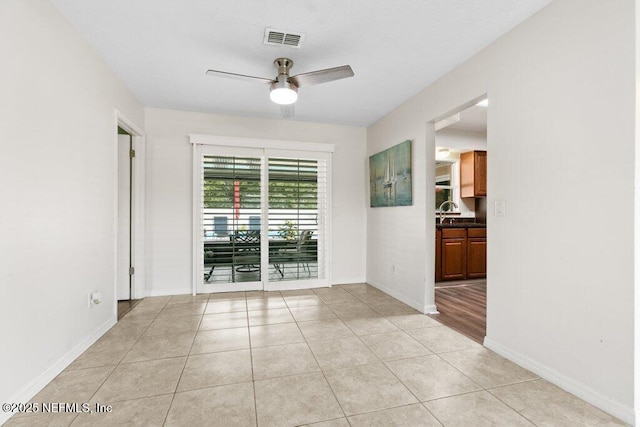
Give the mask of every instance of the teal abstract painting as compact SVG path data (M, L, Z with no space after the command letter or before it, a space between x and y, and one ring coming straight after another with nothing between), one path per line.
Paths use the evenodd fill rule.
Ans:
M370 189L370 203L371 207L408 206L412 205L412 185L411 162L411 141L407 140L382 152L369 156Z

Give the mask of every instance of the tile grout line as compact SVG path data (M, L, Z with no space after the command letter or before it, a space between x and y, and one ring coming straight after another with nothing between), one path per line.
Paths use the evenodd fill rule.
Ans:
M501 399L490 391L489 389L485 389L486 392L509 408L516 412L517 413L523 418L528 421L531 422L532 425L537 426L537 424L535 423L519 411L514 408L506 402ZM513 384L509 384L509 385L500 386L498 387L494 387L494 389L497 388L508 386Z
M441 356L440 353L435 353L434 351L434 355L438 356L443 362L450 366L457 371L466 378L467 378L473 383L477 385L481 390L485 390L485 388L480 384L476 381L471 378L465 373L457 367L456 366L452 364ZM452 353L456 352L465 351L469 349L462 349L457 351L445 352L448 353Z
M142 334L138 337L131 347L124 355L116 365L111 365L113 368L109 374L105 378L96 389L94 393L89 397L88 401L90 401L95 397L99 390L103 387L107 380L111 377L118 367L122 364L122 360L124 360L131 350L137 343L155 320L159 314L166 305L166 302L163 307L147 326L144 330ZM122 321L126 319L126 316L130 314L141 303L137 303L135 307L128 311L121 319L117 320L117 323L110 330ZM71 425L81 414L77 414L73 419L69 425ZM106 365L97 367L98 368L103 367L107 367L110 365ZM109 331L103 335L106 336L109 332ZM87 369L92 369L90 368L84 368Z
M519 381L512 383L500 385L492 387L485 387L480 384L458 368L445 359L441 357L439 353L433 353L437 356L443 361L456 370L475 384L482 389L478 390L461 393L430 400L423 402L423 404L429 401L434 401L467 394L477 393L483 391L488 393L504 404L509 408L528 421L535 425L537 425L534 423L514 408L504 402L492 393L491 393L490 389L494 389L522 383L527 382L540 380L540 378L536 378ZM451 353L465 351L470 350L468 349L455 350L457 351L441 352L444 353Z
M351 423L349 422L345 411L333 388L327 378L325 373L312 350L309 345L309 343L307 339L300 328L297 320L296 322L294 317L295 324L298 330L301 335L302 336L307 347L318 367L320 371L334 398L348 423L351 425Z
M516 381L498 385L485 387L477 381L468 376L466 373L441 356L441 354L448 354L471 351L469 350L484 349L492 354L496 354L482 345L481 347L477 348L469 348L449 351L437 353L433 353L436 355L442 360L449 365L476 384L483 390L489 391L488 390L521 383L537 380L541 379L541 377L532 378ZM516 364L517 367L523 368ZM496 356L503 357L498 355Z
M388 368L384 362L372 351L360 337L345 323L345 324L354 334L358 339L374 356L399 382L417 401L418 404L421 404L420 400L417 397L395 374L392 370ZM352 294L347 291L347 292L359 301L371 308L368 304L365 303L355 295ZM369 413L378 412L386 410L396 408L394 407L390 408L387 408L375 411L366 412ZM430 413L432 413L426 407L424 408ZM351 426L351 423L347 417L347 420ZM405 406L409 406L407 405L402 405L398 407ZM361 366L366 366L364 365L358 365ZM412 403L411 405L416 404Z
M206 312L206 304L202 314L200 317L200 320L192 341L186 356L185 361L179 376L173 393L166 413L162 423L163 427L165 426L174 401L180 383L190 356L199 328L202 322L204 315L205 310ZM209 294L209 298L207 300L207 305L210 298L211 294Z
M400 327L386 317L389 316L394 316L393 309L385 315L378 311L374 307L379 307L385 304L373 305L364 301L369 300L360 293L360 299L357 294L353 294L342 288L338 288L372 310L377 318L385 319L399 329L396 331L380 332L372 334L357 334L353 328L345 322L353 317L344 318L340 316L334 311L330 305L325 302L321 295L312 290L314 296L322 302L317 305L305 305L297 307L290 305L282 294L282 292L278 292L283 300L289 314L293 320L281 323L258 325L252 326L265 326L278 325L290 323L295 323L298 331L301 335L307 349L311 354L325 381L328 385L346 420L350 425L352 424L349 420L333 388L327 378L326 373L335 370L378 364L382 364L410 394L415 397L418 402L369 411L362 414L373 413L412 405L419 404L427 410L438 422L442 422L425 405L429 402L469 394L485 391L526 420L535 424L525 416L492 393L493 390L518 384L537 381L541 378L532 378L505 384L496 385L489 387L484 387L468 376L458 368L442 357L441 354L447 354L473 350L469 348L454 350L438 353L433 352L429 347L421 343L404 329ZM432 355L436 356L479 387L481 389L422 401L407 386L387 365L387 363ZM332 369L323 369L320 365L316 356L311 349L307 338L302 331L300 327L300 323L315 321L326 321L328 320L338 320L342 323L375 358L378 362L351 366L345 366ZM385 361L372 351L370 347L363 341L363 336L365 336L388 333L389 332L403 332L408 336L426 349L432 352L432 354L419 356L407 357ZM127 356L132 352L134 348L159 318L168 319L186 316L169 316L161 317L160 314L169 306L174 306L181 303L170 304L170 298L160 309L147 326L143 327L143 331L135 340L131 346L120 360L114 365L99 366L79 369L70 371L70 372L88 369L92 369L104 367L112 367L111 371L98 387L89 400L93 399L99 391L114 373L119 366L128 364L145 362L155 360L166 360L181 357L183 356L176 356L156 358L142 361L136 361L123 363ZM292 308L304 308L318 307L325 306L338 317L334 319L297 320L293 315ZM249 349L254 400L254 411L256 426L258 422L256 384L253 359L253 348L251 337L251 327L249 317L249 309L246 292L243 292L244 296L244 312L247 323L247 332L249 343ZM162 425L166 424L170 412L181 380L184 373L197 337L203 322L207 306L205 305L204 312L199 315L200 319L194 334L175 388L172 393L172 397L166 412ZM157 395L145 396L134 399L127 399L116 402L122 402L130 400L137 400L170 394L168 393L163 393ZM354 337L339 337L313 341L315 342ZM290 374L277 376L272 378L279 378L299 375L301 374ZM288 344L275 344L257 348L263 348L274 347ZM198 390L228 385L231 384L221 384L216 386L198 388ZM205 304L215 301L212 297L213 294L210 294ZM232 350L222 351L216 351L202 354L224 353ZM214 330L220 330L237 329L237 327L228 327ZM119 322L126 320L128 315L133 311L133 309L122 318ZM69 423L75 422L80 414L77 414ZM171 334L158 334L163 336L179 334L182 332ZM214 314L222 314L237 313L232 311L221 313ZM430 327L410 329L410 331L421 329L427 329ZM259 311L270 311L269 306ZM119 339L125 339L126 337L115 336ZM231 383L236 384L244 383L245 381ZM452 329L448 326L443 324L442 326ZM410 313L398 313L398 315L405 314Z
M370 349L366 344L361 338L360 336L356 334L359 341L377 358L380 362L393 376L416 400L419 405L421 402L417 395L397 376L386 364L382 359L381 359L374 353ZM363 302L366 305L370 307L369 305ZM385 408L388 409L393 409L391 408ZM426 409L430 412L427 407ZM405 406L407 405L402 405Z
M374 364L382 364L398 381L416 400L416 402L410 404L391 407L378 410L374 411L364 412L366 413L370 413L382 411L399 407L407 406L417 404L423 404L420 400L406 384L400 380L397 376L386 364L382 359L371 350L361 338L343 319L339 317L343 323L354 335L358 340L378 361L378 362ZM356 367L360 366L375 365L368 363L366 364L351 366L347 367L337 368L335 369L340 369ZM377 311L356 296L352 294L356 299L371 308L375 311ZM432 413L426 407L424 408L430 413ZM384 319L384 316L380 315L380 317ZM347 420L351 426L351 424L347 417ZM399 331L402 331L399 327ZM324 375L324 370L322 370L322 371Z
M381 363L385 368L389 370L396 379L416 398L418 404L422 404L423 403L396 375L390 370L386 364L386 362L381 359L376 355L372 353L378 361L377 363ZM348 326L345 321L345 318L338 316L336 320L340 320L358 339L365 347L368 351L372 351L361 338L360 335L356 334L351 327ZM375 312L377 317L385 319L385 316L379 312L375 310L375 308L368 304L363 300L357 297L357 295L352 294L347 291L346 292L353 297L359 302L365 305ZM297 326L308 348L309 342L306 336L302 332L299 326L300 321L296 320L291 311L291 306L287 303L285 298L285 303ZM439 355L430 349L419 342L416 339L401 328L398 327L398 332L405 332L409 337L428 350L432 352L432 355ZM333 311L329 304L324 303L320 295L314 294L325 304L320 305L326 305L329 309ZM328 381L327 379L327 383L328 383L336 399L341 407L342 407ZM273 378L279 378L293 376L296 374L292 374L290 375L284 375ZM326 381L326 375L324 375L325 371L321 366L320 369L322 373ZM312 350L311 353L319 366L319 364L316 357ZM330 369L328 371L339 369L349 368L349 366L345 367ZM364 363L366 364L356 365L352 367L358 366L362 366L369 365L372 363ZM318 342L330 340L334 338L327 338L329 339L313 341ZM469 378L470 381L477 385L482 389L482 387L474 381ZM310 305L308 306L301 306L304 307L314 307L318 305ZM411 358L404 358L398 360L405 360ZM468 378L465 374L460 371L463 375ZM454 396L455 395L450 396L446 396L442 398ZM391 322L394 326L398 326ZM439 358L443 361L445 359ZM284 300L284 295L283 297L281 293L281 295ZM455 366L454 368L459 371ZM324 319L318 319L321 321ZM416 329L422 329L421 327ZM270 347L269 345L264 347ZM400 406L406 406L405 404ZM343 337L346 338L351 338L349 337ZM300 308L299 306L295 308ZM409 312L405 314L410 314ZM388 315L393 315L392 313ZM351 318L350 316L347 320ZM277 346L276 344L272 346ZM464 392L460 394L465 394ZM429 409L425 407L425 409ZM373 334L368 334L371 335ZM418 357L420 356L415 356ZM343 411L344 413L344 408ZM377 411L372 411L375 412ZM346 412L345 415L346 417Z
M418 401L418 403L428 411L440 424L445 425L426 405L426 402L450 398L450 397L459 396L467 394L477 393L479 391L488 391L483 387L464 373L444 359L437 353L427 346L423 344L410 334L401 328L408 336L431 352L433 354L427 356L436 356L443 361L462 374L466 378L478 386L482 390L476 390L467 392L451 394L451 395L439 397L434 399L424 400L420 400L402 380L396 376L392 369L387 366L386 362L383 362L385 366L398 380L403 385L409 390ZM441 352L444 353L450 353L458 351L464 351L465 349L461 350L454 350L447 352ZM412 358L398 359L401 360L407 360ZM428 327L424 328L417 328L420 329L427 329ZM423 356L416 356L419 357L425 357Z
M426 406L410 388L387 366L386 362L381 361L383 365L414 397L417 401L417 403L426 409L440 424L444 426L444 423L431 411ZM416 339L401 328L399 329L417 342L435 355L437 354L425 345L417 341ZM368 306L372 307L367 304L358 298L354 294L354 297ZM361 341L368 349L369 347L361 340L359 336L358 337ZM400 359L403 360L408 360L406 359Z
M249 344L249 351L251 371L252 387L253 392L254 410L254 418L257 427L258 425L258 408L257 403L256 382L254 370L253 357L253 348L251 338L251 333L249 321L249 313L248 306L246 298L246 291L245 293L245 304L247 324L247 333Z
M298 325L298 329L299 329L312 356L316 362L327 384L344 415L344 418L351 427L353 425L349 419L333 388L327 378L324 370L318 361L315 355L309 345L309 344L301 330ZM314 289L314 292L319 299L324 302L321 296L317 294ZM332 312L331 308L327 305ZM295 324L298 324L297 320Z

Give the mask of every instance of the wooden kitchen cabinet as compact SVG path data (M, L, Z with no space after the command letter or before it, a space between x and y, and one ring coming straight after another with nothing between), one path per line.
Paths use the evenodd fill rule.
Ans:
M487 193L487 151L473 151L460 154L460 187L461 197L465 198L470 197L486 197Z
M441 259L441 276L442 280L461 280L466 278L467 242L466 229L442 229Z
M467 248L467 279L486 278L486 250L487 246L486 235L486 229L472 229L468 229Z
M486 228L471 228L440 228L436 230L435 282L483 278L486 277Z

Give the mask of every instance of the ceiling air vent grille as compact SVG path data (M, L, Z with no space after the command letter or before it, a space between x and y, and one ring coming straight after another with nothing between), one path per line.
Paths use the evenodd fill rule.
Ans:
M300 48L304 35L301 33L297 33L286 31L267 28L265 31L264 44L268 45L279 46L287 46L296 48Z

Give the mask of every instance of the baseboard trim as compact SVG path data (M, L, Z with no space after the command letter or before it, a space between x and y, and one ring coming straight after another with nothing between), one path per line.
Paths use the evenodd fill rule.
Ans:
M185 288L169 289L158 289L160 290L152 289L146 291L146 297L166 296L183 295L187 294L191 294L194 292L190 286Z
M426 305L425 308L424 314L439 314L439 313L435 304L433 305Z
M113 326L117 323L117 316L112 316L105 322L96 328L91 334L63 356L51 366L22 389L15 394L7 403L24 403L28 402L58 375L68 367L72 362L101 337ZM12 412L0 412L0 426L15 414L11 413Z
M529 370L566 391L586 401L604 411L631 425L635 425L635 412L634 408L625 406L604 396L587 386L561 374L549 367L519 353L485 336L484 342L484 346L498 354Z
M300 284L300 282L295 282L298 284L291 285L284 282L280 286L276 286L278 282L272 282L269 290L282 290L305 289L309 289L334 285L360 283L365 283L365 279L361 277L356 277L354 278L336 279L332 281L331 285L321 284L319 281L315 281L311 284ZM146 297L168 296L191 294L193 293L192 287L187 288L167 289L152 289L146 290Z
M318 283L302 284L288 284L284 282L279 284L275 283L270 284L273 285L264 291L289 291L302 290L324 288L328 288L331 286L327 284Z
M332 285L353 284L360 283L366 283L366 279L363 277L357 277L353 278L342 278L332 279L331 282Z
M424 314L426 313L430 313L435 310L435 306L425 306L424 304L410 300L404 296L374 281L369 280L370 281L365 282L385 293L419 311Z

